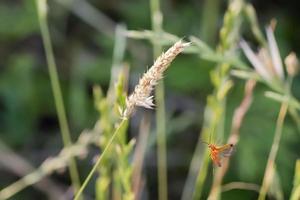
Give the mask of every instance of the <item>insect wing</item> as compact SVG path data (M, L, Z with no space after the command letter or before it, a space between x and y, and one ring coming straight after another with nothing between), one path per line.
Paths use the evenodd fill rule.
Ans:
M234 151L234 149L233 145L227 144L228 145L224 145L221 149L220 147L219 155L222 157L230 157Z

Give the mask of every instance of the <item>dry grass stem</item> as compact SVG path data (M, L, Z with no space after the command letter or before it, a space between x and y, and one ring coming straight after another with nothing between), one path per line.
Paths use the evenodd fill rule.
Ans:
M227 184L226 184L222 186L222 192L230 191L231 190L235 189L246 190L250 190L254 191L259 192L260 188L260 186L256 184L243 182L232 182Z
M246 114L249 109L252 102L253 92L256 85L256 81L252 79L248 80L245 86L245 95L241 103L237 109L235 110L233 118L232 123L231 133L229 137L228 142L236 145L239 140L240 128ZM214 179L209 197L209 199L217 199L218 195L220 191L220 187L222 182L222 180L229 166L229 159L227 159L223 161L223 167L217 170Z
M5 169L5 170L17 175L17 176L22 177L31 172L36 170L30 162L21 156L12 151L12 150L3 143L0 140L0 169ZM62 199L65 193L65 187L61 184L56 181L55 181L48 177L45 177L44 179L39 182L38 182L32 186L38 189L46 194L49 199ZM2 199L2 191L0 191L0 199Z
M274 169L275 161L279 147L279 145L281 138L284 121L285 118L288 110L288 104L284 102L281 106L277 120L275 134L271 149L267 163L262 185L260 190L260 194L258 199L261 200L265 199L265 197L268 191L273 179Z
M163 74L170 64L175 58L176 56L184 50L184 48L190 45L190 43L185 43L180 40L176 43L164 53L156 59L153 65L143 76L139 81L138 85L135 88L133 93L127 98L126 103L126 107L121 116L126 119L131 115L137 105L143 107L150 109L154 106L153 100L153 96L151 94L153 90L155 85L157 84L159 80L163 78Z
M50 157L43 162L38 169L30 173L8 186L0 190L0 199L8 199L10 198L27 187L35 184L40 181L48 175L56 171L64 170L67 165L68 161L73 157L78 157L80 158L85 157L88 151L88 146L96 141L99 141L99 137L92 132L83 132L78 139L76 143L68 147L63 148L58 155L54 157Z
M133 185L133 189L135 196L135 200L140 199L142 190L143 190L144 181L143 174L142 175L144 161L147 145L150 129L150 121L149 116L145 115L142 119L139 130L139 135L137 141L136 147L134 152L133 163L134 168L132 177Z

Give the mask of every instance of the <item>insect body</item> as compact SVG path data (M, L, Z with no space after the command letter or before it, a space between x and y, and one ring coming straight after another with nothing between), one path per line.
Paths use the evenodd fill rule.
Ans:
M206 143L208 146L210 150L210 156L214 164L220 167L222 166L221 164L221 160L223 157L227 157L231 156L231 155L233 151L233 144L228 144L221 146L217 146L213 144Z

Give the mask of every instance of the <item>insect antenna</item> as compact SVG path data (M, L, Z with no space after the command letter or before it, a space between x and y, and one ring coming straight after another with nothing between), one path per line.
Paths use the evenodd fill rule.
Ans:
M208 145L211 144L202 140L200 141L203 143Z
M209 139L209 143L213 142L212 141L212 134L211 132Z

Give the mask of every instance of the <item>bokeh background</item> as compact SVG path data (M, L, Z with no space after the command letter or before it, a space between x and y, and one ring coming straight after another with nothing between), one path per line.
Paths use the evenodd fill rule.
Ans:
M40 33L35 2L34 0L0 0L0 130L1 148L8 148L36 167L48 157L56 154L62 147L61 137ZM130 30L138 30L151 29L151 22L149 0L82 0L96 13L90 13L78 0L71 8L65 0L49 0L49 26L69 122L74 141L82 131L93 127L99 116L94 107L92 89L93 85L98 84L106 91L109 84L112 61L115 26L122 22ZM203 111L207 95L212 92L209 72L215 64L200 59L193 55L182 55L174 62L165 77L167 117L167 130L169 193L170 199L179 199L181 194L194 148L202 126ZM223 182L242 181L260 184L262 179L273 136L276 118L279 110L279 104L264 97L265 86L258 84L254 96L254 102L248 113L241 129L241 139L231 160L232 164ZM227 1L209 0L164 0L161 6L164 17L163 27L166 31L182 37L193 35L198 36L212 46L218 43L218 32L223 20L223 15L227 7ZM261 27L267 25L273 17L279 22L275 33L281 53L284 57L292 50L299 54L300 48L300 6L297 1L273 0L251 1L256 9ZM293 121L288 116L285 126L277 161L277 166L285 198L291 193L295 161L300 155L300 136ZM128 39L128 43L135 43L130 51L126 51L125 61L130 67L130 90L153 60L151 44L147 41ZM148 199L157 199L156 158L156 148L154 144L147 149L144 171L147 179ZM13 168L23 166L4 156L0 161L0 189L15 181L21 176ZM242 99L244 81L234 79L236 87L229 93L226 117L226 129L229 133L233 110ZM256 199L257 193L252 191L232 190L223 194L223 199ZM45 193L32 187L27 188L12 199L46 199ZM68 173L62 172L53 174L50 178L64 189L70 184ZM78 164L83 179L93 164L92 157L99 152L92 148L90 158ZM131 121L129 137L134 137L140 121L139 112L148 112L152 118L154 111L139 110L136 116ZM300 80L299 75L294 81L293 94L300 99ZM243 27L243 36L251 40L248 27ZM206 185L205 193L209 192L210 180ZM88 192L93 193L93 184L89 185ZM9 168L5 164L15 166ZM212 169L208 175L212 177ZM156 133L152 133L152 139Z

